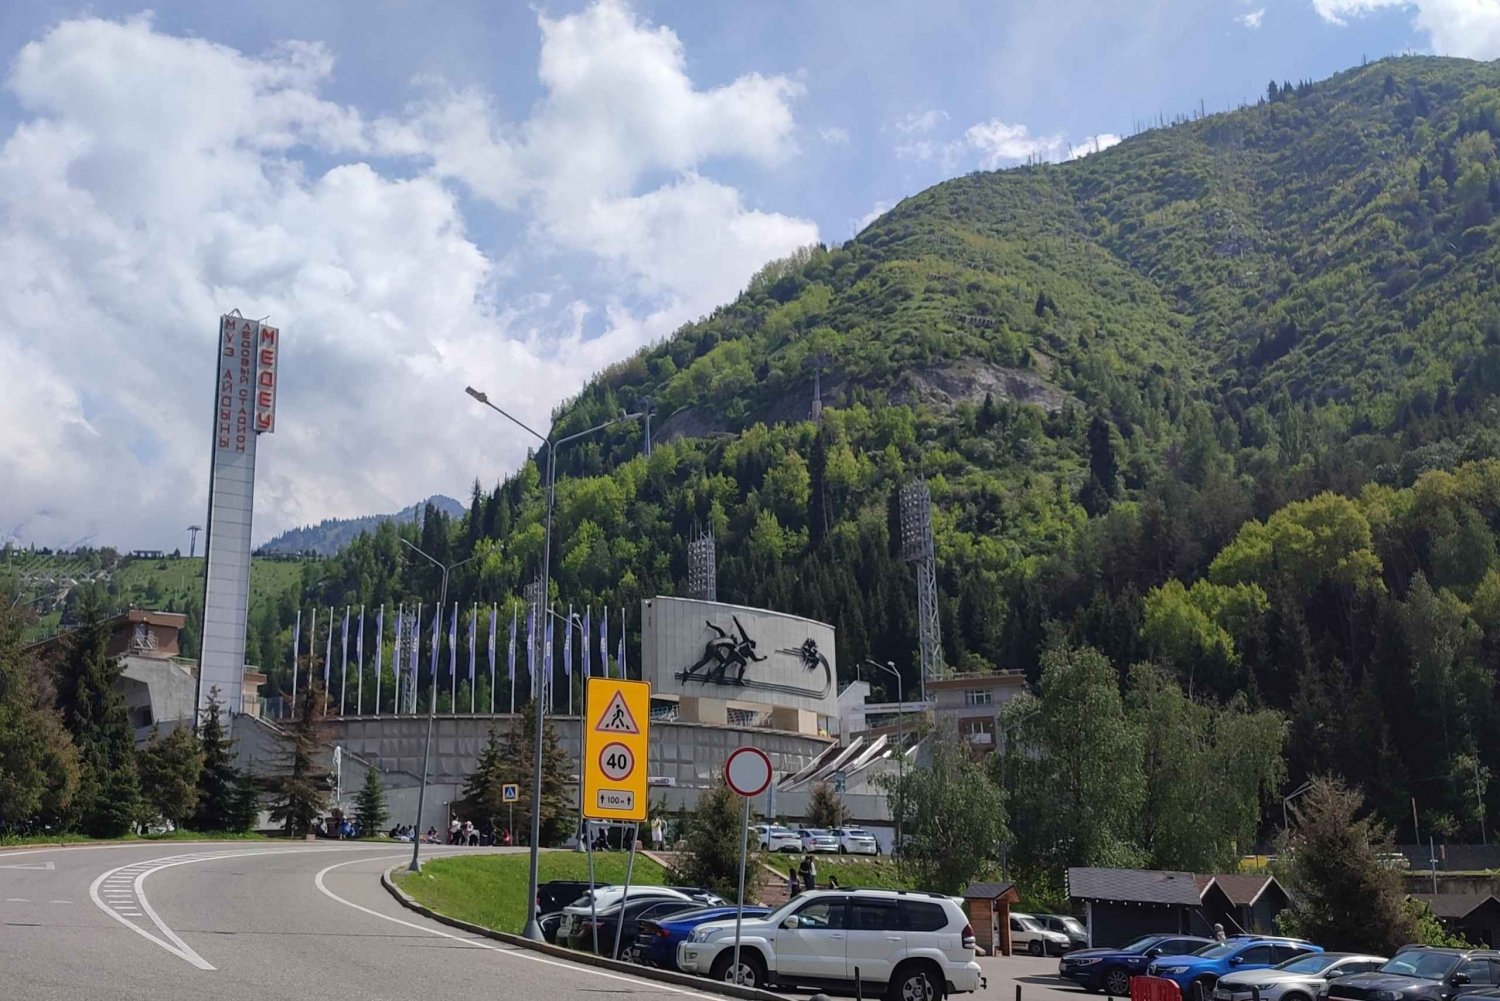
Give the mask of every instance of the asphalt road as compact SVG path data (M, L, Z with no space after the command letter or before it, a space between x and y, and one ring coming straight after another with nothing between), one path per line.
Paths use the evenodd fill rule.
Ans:
M580 966L459 932L402 909L379 884L379 872L410 855L398 845L246 843L97 846L0 852L0 997L24 1001L200 1001L254 1001L311 996L387 999L391 998L596 1000L601 996L674 999L715 998L691 990Z

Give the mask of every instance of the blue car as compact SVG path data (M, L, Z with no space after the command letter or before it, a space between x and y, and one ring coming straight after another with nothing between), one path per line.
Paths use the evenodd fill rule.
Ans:
M1217 980L1228 973L1268 968L1301 955L1322 952L1322 948L1304 941L1281 937L1241 936L1200 950L1190 955L1162 955L1151 961L1146 971L1149 975L1172 980L1181 988L1184 1001L1207 1001Z
M1059 976L1078 985L1091 992L1103 992L1114 998L1129 998L1129 978L1144 974L1150 961L1158 956L1185 954L1215 944L1211 939L1192 936L1160 934L1146 936L1120 948L1096 948L1077 950L1065 954L1059 962Z
M635 953L639 961L645 965L671 970L676 970L677 947L698 926L706 922L735 918L736 910L734 906L718 906L674 913L659 920L644 920L640 922ZM763 917L770 913L770 907L746 906L742 915L747 919Z

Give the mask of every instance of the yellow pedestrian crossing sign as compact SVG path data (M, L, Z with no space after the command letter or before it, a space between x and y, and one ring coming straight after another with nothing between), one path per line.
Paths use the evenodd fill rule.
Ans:
M647 812L647 758L649 738L650 689L649 683L592 677L588 679L585 698L582 807L583 816L592 820L645 821Z
M598 732L613 733L638 734L640 730L622 692L616 691L603 712L598 717L595 727Z

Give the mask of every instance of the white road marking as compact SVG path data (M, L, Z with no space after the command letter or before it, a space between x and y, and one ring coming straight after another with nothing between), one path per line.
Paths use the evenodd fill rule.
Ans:
M216 969L179 937L157 914L146 897L143 886L146 878L162 870L192 863L275 854L294 854L326 852L384 850L384 846L370 846L362 848L341 847L287 848L267 847L254 850L233 852L208 852L174 855L141 861L107 871L96 878L89 888L90 898L104 913L171 954L205 971L212 971ZM153 933L141 925L126 919L148 917L159 934ZM116 889L121 880L127 881L130 889ZM102 894L111 898L107 903L101 896L100 886L106 887Z
M55 863L51 861L23 864L12 864L0 865L0 869L21 870L48 871L55 871Z
M317 889L329 898L363 913L413 929L500 954L639 987L648 987L655 991L714 1001L722 1001L721 996L705 994L656 982L603 971L587 966L551 959L514 946L504 947L414 923L370 909L341 897L329 890L324 883L324 876L333 870L362 862L406 858L403 854L379 859L357 859L329 866L318 872L314 879Z
M29 902L28 898L6 898L6 902L23 903Z
M48 900L48 904L61 905L67 905L72 903L72 901L63 899Z

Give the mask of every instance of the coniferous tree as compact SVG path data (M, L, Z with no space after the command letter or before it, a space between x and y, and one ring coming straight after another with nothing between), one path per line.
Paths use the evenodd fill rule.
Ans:
M66 815L77 792L80 774L79 754L56 709L48 701L42 690L36 665L27 661L21 649L22 631L26 624L25 607L0 591L0 832L23 832L35 825L58 825Z
M367 837L376 836L383 830L389 815L383 784L378 769L370 768L366 773L365 781L356 799L356 819L362 836Z
M493 824L498 824L511 805L503 803L503 784L516 781L515 760L520 751L515 729L508 735L503 745L495 727L490 726L486 742L474 768L467 777L459 808L465 816L483 829Z
M739 863L742 839L748 835L743 823L741 801L722 780L717 780L711 790L700 795L697 805L688 818L686 834L686 858L682 875L692 885L704 887L731 899L737 895Z
M323 695L320 684L315 681L303 693L303 704L291 732L291 746L283 755L280 773L272 778L271 820L281 824L291 838L301 838L308 834L327 806L331 772L321 762L325 746L321 734Z
M236 831L247 829L238 825L237 802L241 795L242 777L234 764L234 745L224 728L218 687L214 686L208 694L207 704L199 730L199 739L202 749L202 766L199 773L197 802L190 826L201 831Z
M1291 903L1277 921L1287 932L1325 944L1326 948L1391 955L1416 938L1417 930L1413 914L1404 906L1405 894L1400 873L1382 864L1380 856L1392 849L1389 831L1372 818L1361 816L1364 796L1332 778L1317 778L1297 809L1291 829L1282 836L1278 874L1291 895Z
M163 738L159 726L153 728L149 743L136 755L143 799L143 819L149 822L158 818L171 822L174 827L179 827L194 814L199 795L199 784L204 758L202 747L189 728L179 726Z
M58 703L64 722L80 752L82 769L76 809L80 830L97 837L119 837L132 829L140 811L140 791L135 758L134 735L124 703L114 686L122 669L118 660L107 653L108 631L99 603L91 596L83 601L79 610L80 625L68 638L65 655L58 666L56 684Z
M818 783L812 789L809 799L807 820L810 826L824 829L840 827L848 821L848 810L833 789L825 783Z

